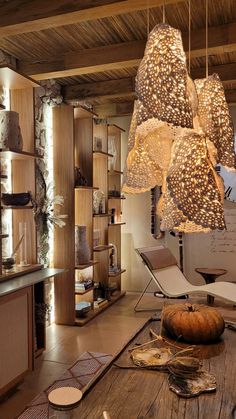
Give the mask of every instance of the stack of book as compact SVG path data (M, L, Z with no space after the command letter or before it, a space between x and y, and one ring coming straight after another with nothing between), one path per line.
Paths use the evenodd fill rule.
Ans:
M79 292L83 293L85 291L92 289L94 284L92 279L90 280L89 280L82 282L76 282L75 285L75 292L76 292L80 293Z
M94 304L94 309L97 309L102 307L108 303L108 300L104 298L98 297L97 300L95 300L93 304Z

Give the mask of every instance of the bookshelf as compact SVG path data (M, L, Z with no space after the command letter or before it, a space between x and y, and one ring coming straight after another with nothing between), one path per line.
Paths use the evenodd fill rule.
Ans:
M116 140L116 147L120 148L120 127L110 126L103 120L98 119L96 114L80 107L74 108L68 104L53 109L54 155L54 168L56 193L65 197L66 205L65 212L68 216L69 221L64 229L58 229L55 233L55 249L54 260L57 267L65 267L68 271L60 276L60 280L55 280L55 318L57 324L73 324L82 326L112 304L126 293L120 291L121 274L125 271L121 268L117 274L111 277L109 273L110 253L113 248L109 241L115 242L116 246L121 246L121 227L124 223L119 220L110 229L110 218L111 200L109 196L109 189L110 181L115 177L120 192L121 188L120 149L117 153L118 157L117 164L113 172L109 171L109 161L113 156L109 149L109 135L115 131ZM84 318L76 318L75 302L89 301L93 304L97 287L92 287L88 290L75 290L75 283L86 277L91 278L95 284L100 284L103 289L109 287L111 282L117 283L117 289L101 307L89 311ZM75 266L75 229L77 225L86 226L86 240L91 251L91 259L86 263L82 263ZM94 195L97 191L103 194L103 208L95 213L94 204ZM121 199L116 199L115 205L121 216ZM76 176L78 168L83 184L77 184L78 180ZM120 252L119 248L118 253L119 264L121 263ZM98 236L95 244L95 232ZM116 230L113 234L110 230Z

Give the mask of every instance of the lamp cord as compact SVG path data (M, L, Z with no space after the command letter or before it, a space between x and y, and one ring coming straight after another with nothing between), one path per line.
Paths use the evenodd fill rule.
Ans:
M165 24L166 20L165 7L165 0L164 0L163 7L163 24Z
M191 73L191 0L189 0L188 5L189 10L189 14L188 18L189 16L188 23L189 29L188 46L188 62L189 76Z
M207 78L209 74L208 67L208 0L206 0L206 78Z
M148 39L150 31L150 20L149 5L149 0L147 0L147 13L146 11L147 15L147 39Z

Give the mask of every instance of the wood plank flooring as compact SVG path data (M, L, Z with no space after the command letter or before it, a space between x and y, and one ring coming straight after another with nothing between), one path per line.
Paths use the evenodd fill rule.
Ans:
M54 324L47 329L47 347L45 352L40 357L36 359L35 370L25 378L24 382L20 385L15 393L5 401L0 404L0 419L14 419L34 397L62 374L70 365L74 363L83 352L88 351L94 351L114 354L120 350L129 339L145 322L154 312L147 312L136 313L132 310L139 294L128 294L122 299L82 328L69 326L59 326ZM143 299L142 306L150 307L157 306L157 311L162 308L163 302L182 302L178 300L165 299L153 297L153 294L148 294ZM219 300L216 300L214 306L218 308L227 319L236 321L236 309L230 304L226 304ZM187 300L197 302L206 303L206 297L202 298Z

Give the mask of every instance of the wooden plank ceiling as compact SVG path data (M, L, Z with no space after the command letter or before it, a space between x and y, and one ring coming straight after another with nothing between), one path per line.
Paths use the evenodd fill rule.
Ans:
M174 0L57 0L12 0L8 1L0 1L1 8L0 21L0 49L17 59L17 69L37 80L55 78L62 86L66 100L73 103L86 102L91 105L114 104L114 109L129 113L134 99L135 76L144 51L148 31L163 20L163 3L165 3L165 12L166 22L182 31L184 50L188 52L189 24L188 1ZM236 102L236 0L209 0L209 73L218 72L225 85L227 99L231 102ZM205 0L191 0L191 74L193 78L205 77Z

